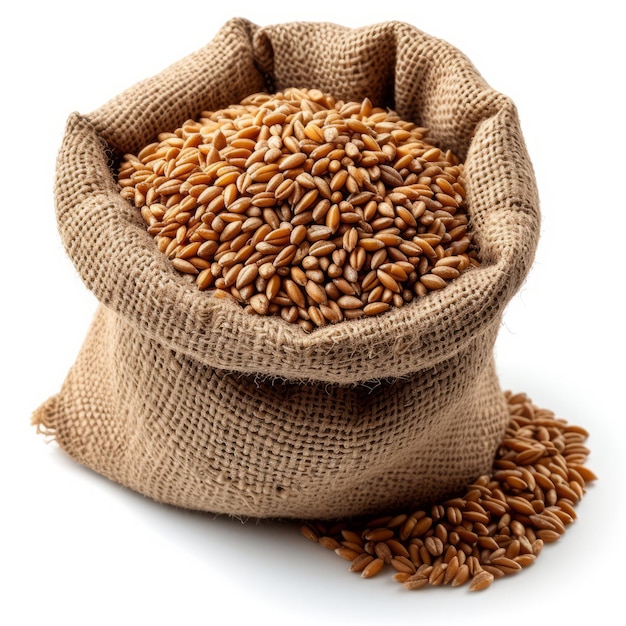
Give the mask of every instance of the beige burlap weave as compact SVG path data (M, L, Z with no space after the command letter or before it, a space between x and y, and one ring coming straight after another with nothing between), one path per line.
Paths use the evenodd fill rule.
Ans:
M88 115L72 114L59 152L55 195L59 228L67 252L85 283L101 303L83 346L59 393L37 408L32 419L78 461L109 478L161 502L216 513L261 517L335 518L417 505L454 491L489 468L509 416L494 367L493 348L504 308L522 284L533 260L539 232L538 192L513 102L489 87L468 59L454 47L405 23L391 22L353 29L326 23L289 23L260 27L240 18L228 21L206 47L131 88ZM469 210L482 263L441 290L380 316L342 322L307 333L279 318L245 314L237 303L212 297L178 274L147 233L139 212L120 196L112 163L125 152L136 152L163 130L172 130L204 110L225 107L254 92L279 90L290 86L315 87L348 101L369 98L430 129L439 146L451 149L465 161Z

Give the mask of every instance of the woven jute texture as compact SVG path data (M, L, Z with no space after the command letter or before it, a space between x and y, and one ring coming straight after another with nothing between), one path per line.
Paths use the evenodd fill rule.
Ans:
M540 224L536 184L513 102L490 87L469 60L453 46L400 21L353 29L328 23L287 23L260 27L240 18L227 22L207 46L125 91L91 114L71 114L58 158L55 194L59 230L66 250L82 279L100 303L87 338L59 393L37 408L32 419L78 461L109 478L163 503L238 516L327 519L377 512L426 502L452 492L489 469L509 415L495 370L493 349L504 309L525 278L534 258ZM280 90L290 86L316 88L348 101L368 97L375 105L392 107L404 118L426 127L439 146L453 150L465 163L469 211L482 262L444 288L380 316L328 325L309 334L279 318L246 314L237 303L213 297L176 272L148 234L138 211L118 194L114 164L124 152L137 152L161 131L173 130L205 110L223 108L255 92Z

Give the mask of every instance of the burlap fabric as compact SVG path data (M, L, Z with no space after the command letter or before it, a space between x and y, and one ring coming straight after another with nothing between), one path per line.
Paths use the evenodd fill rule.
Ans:
M490 467L508 415L494 365L493 348L503 310L526 276L534 256L539 229L537 189L513 102L489 87L468 59L454 47L404 23L391 22L353 29L326 23L289 23L262 27L235 18L204 48L129 89L88 115L72 114L58 157L56 202L59 230L71 260L100 305L84 345L61 390L36 411L32 419L80 463L158 501L187 508L243 516L297 518L336 518L417 505L451 493ZM222 108L254 92L282 89L289 86L315 87L347 100L369 98L430 129L432 138L465 159L469 210L480 249L481 267L467 272L444 289L377 317L343 322L308 333L278 318L245 314L236 303L214 298L177 273L148 235L138 211L119 196L112 165L122 153L138 151L160 132L176 128L205 109Z

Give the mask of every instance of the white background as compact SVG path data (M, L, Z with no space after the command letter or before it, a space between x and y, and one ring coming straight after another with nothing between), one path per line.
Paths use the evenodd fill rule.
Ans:
M245 624L357 624L361 626L409 623L515 624L591 622L618 605L623 581L625 448L623 291L625 283L624 222L624 36L614 2L374 2L313 1L304 3L178 2L113 1L2 4L0 150L2 185L0 266L2 303L0 478L0 621L4 624ZM515 100L539 185L543 219L540 246L529 279L507 309L495 351L502 387L527 392L536 403L591 431L589 467L600 477L578 507L579 519L522 574L495 582L487 592L471 594L466 588L406 592L386 574L368 581L348 572L346 562L300 537L296 526L246 523L184 512L155 504L79 466L29 426L30 413L59 388L84 338L96 304L65 255L56 230L52 192L55 156L70 111L90 112L127 87L207 44L226 20L239 15L261 25L293 20L330 21L354 27L396 18L452 43L468 56L491 85Z

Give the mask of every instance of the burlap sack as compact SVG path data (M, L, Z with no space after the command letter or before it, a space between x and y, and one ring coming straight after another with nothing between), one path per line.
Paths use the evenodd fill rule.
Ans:
M416 505L449 494L490 468L508 415L494 366L493 349L503 310L526 276L534 255L540 227L536 184L512 101L489 87L466 57L453 47L404 23L392 22L354 29L323 23L285 23L261 28L243 19L234 19L204 48L122 93L89 115L72 114L58 158L56 205L61 238L80 276L101 303L80 354L59 392L36 411L32 419L80 463L158 501L187 508L241 516L297 518L338 518ZM121 154L138 150L164 130L172 130L204 110L227 106L254 92L279 90L289 86L315 87L347 100L369 98L430 129L432 137L465 160L469 209L483 264L444 288L378 317L343 322L308 333L278 318L245 314L236 303L214 298L177 273L148 235L138 211L119 196L112 165Z

